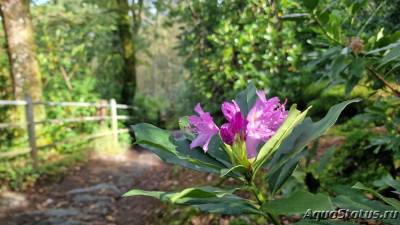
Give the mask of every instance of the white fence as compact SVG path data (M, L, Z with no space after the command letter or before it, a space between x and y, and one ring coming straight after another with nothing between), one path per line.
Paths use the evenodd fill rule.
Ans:
M84 139L91 139L111 135L113 136L113 140L117 146L118 144L118 134L129 132L129 129L118 129L118 120L125 120L133 118L132 116L122 115L117 115L117 109L137 110L137 107L126 105L116 103L115 99L111 99L109 104L90 103L72 102L33 102L28 93L23 101L16 101L0 100L0 106L25 106L26 123L0 123L0 129L19 126L26 126L28 135L29 144L29 148L16 150L8 152L0 153L0 158L18 155L28 153L30 153L33 163L34 168L37 169L38 163L37 153L38 149L41 149L66 143L72 143ZM111 119L111 127L113 131L83 136L77 138L64 140L41 146L36 146L36 141L35 124L43 124L70 123L75 122L98 121L107 120ZM81 117L77 118L63 118L41 121L35 121L34 117L33 106L35 105L58 106L87 107L104 108L110 108L110 115L104 116Z

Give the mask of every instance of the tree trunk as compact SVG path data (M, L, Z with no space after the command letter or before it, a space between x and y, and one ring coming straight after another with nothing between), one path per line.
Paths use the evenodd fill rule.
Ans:
M128 0L117 0L118 6L119 19L118 26L119 34L121 41L124 60L124 67L122 77L122 82L121 103L131 105L133 105L135 94L135 90L137 85L136 76L136 70L135 45L133 44L131 31L130 28L130 21L129 8Z
M42 97L42 88L41 77L38 62L36 56L36 45L32 25L29 6L29 0L4 0L0 2L0 12L2 19L7 45L7 49L11 67L11 75L13 86L14 98L18 100L24 99L25 93L29 93L33 101L40 101ZM42 117L43 115L43 107L35 107L35 115ZM13 120L17 121L25 117L19 114L19 109Z
M7 48L11 66L11 72L13 85L14 97L19 100L24 99L24 94L29 93L34 101L40 101L42 97L42 88L41 77L38 63L36 57L36 45L30 16L29 5L29 0L5 0L1 2L0 10L7 43Z

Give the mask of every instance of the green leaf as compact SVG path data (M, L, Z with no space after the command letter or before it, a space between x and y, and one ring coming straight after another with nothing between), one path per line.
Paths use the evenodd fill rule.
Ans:
M274 200L265 203L261 206L261 210L273 214L277 215L298 214L303 214L310 210L314 211L317 210L333 210L333 206L329 197L322 194L314 194L304 191L299 191L287 198Z
M398 211L400 211L400 201L397 200L393 198L388 198L383 196L374 190L370 188L366 187L366 186L359 182L357 182L352 188L358 189L366 191L370 193L376 197L380 199L393 206Z
M308 150L308 153L306 159L306 167L308 167L311 161L316 155L317 150L319 142L319 138L317 138L313 145L311 149Z
M333 146L329 148L325 153L321 159L317 169L316 170L317 175L319 175L326 166L331 158L332 158L333 155L335 150L336 150L336 146Z
M399 45L394 48L385 56L380 60L379 61L378 69L388 63L399 58L400 54L400 45Z
M315 9L319 2L319 0L302 0L303 5L310 10L314 10Z
M352 196L343 196L341 195L336 197L332 200L333 204L333 205L337 206L342 209L347 209L353 211L367 210L370 211L379 211L380 215L384 215L385 211L393 211L397 210L392 206L386 205L379 201L372 201L367 198L360 198ZM395 219L384 219L378 218L378 220L388 224L392 224L395 225L400 224L400 220L399 218Z
M189 141L184 139L177 140L167 131L161 129L149 124L143 123L132 126L135 133L136 143L150 150L156 154L166 162L183 166L194 170L220 174L220 170L226 168L226 166L199 148L191 149Z
M284 166L281 167L269 180L269 189L272 195L273 195L278 191L291 175L297 166L300 159L301 158L305 155L307 151L303 151L303 152L297 155L293 158L287 161Z
M392 181L393 179L393 178L390 174L387 174L383 175L380 179L372 181L374 186L379 188L378 191L380 190L384 190L385 189L389 186L387 182L388 181Z
M396 70L400 68L400 62L398 63L397 63L394 65L393 66L391 70L384 75L386 76L392 73Z
M274 156L270 164L270 168L268 173L265 179L268 179L284 165L288 160L292 158L298 154L313 140L324 134L337 120L341 112L348 104L361 101L361 99L353 99L341 103L334 106L330 109L325 117L316 123L312 123L310 118L306 118L300 125L294 128L292 133L285 139L279 147Z
M391 44L387 46L381 48L375 49L365 53L365 55L375 54L385 50L391 49L397 47L395 46L400 46L400 43L395 43Z
M221 172L220 176L222 177L226 176L231 173L233 172L237 172L244 175L244 173L245 175L248 171L246 167L242 165L238 165L238 166L233 167L229 169L222 169Z
M368 199L366 195L362 192L359 190L354 189L350 187L343 185L335 185L331 187L328 188L332 191L338 195L350 196L354 198L363 199Z
M352 8L351 12L352 10L352 15L354 16L358 13L361 8L362 8L363 4L362 2L356 2L350 7Z
M180 118L179 119L179 124L180 130L185 137L189 140L191 141L195 139L196 137L195 135L191 134L190 134L189 130L188 133L185 129L185 127L191 126L190 125L190 124L188 120L189 116L185 116Z
M246 89L238 94L235 100L240 109L240 110L246 119L248 113L254 105L257 99L256 90L252 81L250 82L249 82Z
M345 91L345 97L349 97L351 93L355 86L359 83L360 79L360 78L355 76L351 76L349 80L348 79L346 84Z
M306 67L309 69L313 68L320 63L328 59L337 54L339 54L342 49L340 46L337 46L333 47L328 50L320 56L314 60L310 61L307 65Z
M345 56L341 54L334 58L331 64L330 78L333 79L337 79L340 74L347 66L345 63Z
M385 180L385 183L394 188L396 190L392 192L395 192L393 193L400 194L400 181L398 180Z
M284 140L292 131L294 127L302 121L308 112L309 108L302 113L296 109L296 103L290 109L287 117L284 122L281 126L272 137L270 140L268 140L260 150L255 162L253 164L253 172L254 170L253 177L258 170L261 166L267 159L270 156L276 151Z
M329 21L329 14L325 12L318 15L318 21L319 19L321 23L324 24L328 23Z
M124 194L123 197L135 196L140 195L156 197L162 201L168 202L181 205L189 205L211 213L232 214L259 214L260 212L257 207L249 201L245 199L238 197L232 193L237 190L242 189L241 187L230 189L222 189L208 186L204 187L189 188L182 191L169 192L153 191L147 191L134 189Z
M362 33L368 24L369 24L373 17L375 17L376 14L384 4L384 2L381 2L380 4L373 12L369 17L364 23L360 30L358 31L356 35L357 37L361 36Z
M351 63L349 73L350 77L346 85L345 92L345 96L348 97L354 88L358 83L361 78L362 78L364 70L365 70L365 63L363 59L364 58L356 57L354 58L353 58Z

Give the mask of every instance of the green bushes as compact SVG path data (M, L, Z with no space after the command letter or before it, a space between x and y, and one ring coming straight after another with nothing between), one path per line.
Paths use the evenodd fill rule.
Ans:
M330 105L336 104L340 102L347 100L347 99L360 98L364 99L361 102L351 105L343 111L339 121L339 123L347 120L358 114L362 113L365 107L373 103L372 99L367 98L369 93L369 91L365 88L356 86L353 91L349 97L345 97L344 91L345 87L344 85L340 85L328 88L326 84L320 84L316 86L313 84L309 84L302 93L302 99L305 104L313 107L309 114L313 118L321 118L328 110ZM324 91L324 89L328 89Z
M3 159L0 163L0 173L1 189L10 189L18 191L23 190L30 189L28 188L33 187L38 179L44 180L55 181L59 179L63 176L67 174L77 163L84 163L87 161L86 152L82 149L74 149L73 153L67 154L62 157L58 159L52 159L40 164L39 165L39 169L36 171L33 167L30 158L24 156L20 156L16 159L11 161L12 160Z
M350 130L353 124L359 123L354 121L349 123L342 128L338 129L340 134L346 134L346 139L342 146L338 149L337 149L333 158L325 171L320 176L320 180L323 185L328 186L340 184L347 185L352 185L357 182L361 182L369 186L372 186L373 181L381 179L381 177L391 172L393 168L393 157L391 152L386 151L384 152L374 153L374 148L368 147L373 138L380 135L369 130L355 129L347 133L346 131Z

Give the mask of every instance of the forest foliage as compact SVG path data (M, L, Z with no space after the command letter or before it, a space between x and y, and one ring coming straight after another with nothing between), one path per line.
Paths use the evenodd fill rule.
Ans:
M350 99L363 98L361 102L351 104L344 109L339 119L340 125L332 130L329 135L344 136L346 140L342 146L329 150L328 156L318 165L310 163L315 155L316 147L307 149L307 163L296 170L282 187L284 194L300 189L319 190L323 185L348 184L356 179L385 192L390 187L391 181L399 176L400 148L400 43L400 1L334 0L299 0L295 1L251 0L177 0L159 1L137 0L56 0L52 1L32 1L29 5L36 47L36 57L40 70L42 101L56 101L97 102L114 98L120 103L133 104L141 109L133 114L138 118L119 125L124 128L137 122L148 122L156 125L159 111L165 116L167 129L178 129L177 122L180 117L189 114L198 102L212 114L217 125L221 125L223 118L220 108L222 102L231 100L252 81L257 89L264 91L268 97L277 96L288 101L288 105L297 104L301 111L311 106L308 114L314 119L321 119L332 106ZM1 161L0 177L11 188L21 188L26 181L34 180L43 174L33 170L24 157ZM65 124L43 127L38 131L39 143L43 145L69 137L76 137L82 133L89 134L102 129L107 125L91 122L87 124ZM16 99L6 35L7 31L2 17L3 26L0 30L0 100L11 100ZM27 146L27 136L24 128L0 129L0 153ZM95 109L55 107L44 109L44 118L49 119L68 117L91 116L97 114ZM51 154L58 155L73 154L72 144L43 151L41 161L49 160ZM1 106L0 111L0 123L15 122L16 108ZM27 169L17 169L27 165Z

